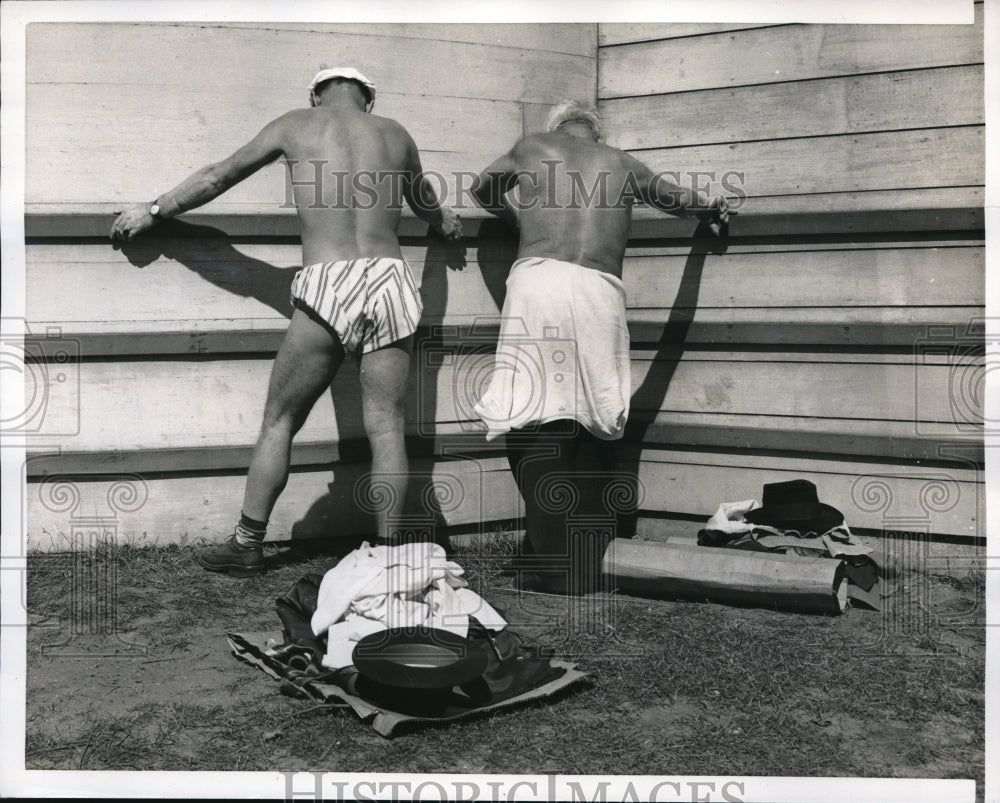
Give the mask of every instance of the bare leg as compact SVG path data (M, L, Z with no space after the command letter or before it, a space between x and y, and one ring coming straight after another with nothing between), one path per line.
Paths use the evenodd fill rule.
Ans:
M247 480L241 518L232 535L221 543L202 548L195 558L205 570L241 577L253 576L265 570L262 544L265 525L289 475L291 441L305 421L316 400L330 384L344 358L344 350L336 333L298 306L294 313L273 365L261 429L251 462ZM248 529L252 522L257 522L255 529Z
M328 388L344 359L344 349L335 333L297 306L272 368L261 431L252 458L246 485L242 511L246 516L263 522L267 521L278 498L288 480L292 439L302 426L319 396Z
M412 347L412 335L381 349L362 355L360 373L364 424L372 452L371 480L374 486L371 501L378 500L375 513L378 539L390 541L394 522L401 513L408 483L408 466L404 437L404 406Z

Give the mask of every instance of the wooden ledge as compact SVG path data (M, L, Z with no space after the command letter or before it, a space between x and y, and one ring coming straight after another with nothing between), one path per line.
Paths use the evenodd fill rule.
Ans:
M913 424L880 422L881 428L856 426L852 431L834 431L835 422L821 419L793 419L784 426L779 422L765 423L751 415L741 424L731 420L718 424L693 422L697 416L639 411L632 415L618 449L620 458L641 460L644 450L663 450L756 454L780 457L855 459L901 465L982 467L984 459L983 437L971 434L918 435ZM94 475L120 473L163 475L207 472L242 473L248 468L254 444L138 449L118 449L54 452L51 447L41 447L33 454L29 441L27 475L36 479L53 474ZM433 425L433 433L417 434L411 426L406 436L407 453L412 460L474 459L478 462L498 460L506 465L503 438L488 443L478 422L444 422ZM292 465L296 467L366 464L372 459L366 438L350 436L342 441L324 440L298 442L293 446Z
M646 348L713 346L803 347L856 349L877 348L901 349L911 354L916 343L925 341L932 330L968 333L969 319L981 314L981 308L939 308L913 320L831 322L819 320L769 320L747 321L713 320L670 322L643 320L638 312L629 315L628 328L633 349ZM194 357L226 354L241 355L257 354L274 356L288 326L285 319L220 322L218 326L194 325L182 329L177 322L143 321L115 327L102 322L103 332L92 322L32 321L24 339L30 346L29 359L59 360L67 340L72 341L80 358L105 358ZM487 348L498 337L499 325L492 323L446 325L432 321L422 323L417 331L417 341L443 346L464 345L476 342Z
M763 238L833 236L857 236L894 233L957 232L984 232L984 210L981 206L871 211L841 211L757 214L742 212L732 218L728 238ZM161 224L157 230L161 236L221 236L237 240L251 238L298 240L301 231L295 214L205 213L195 212ZM25 236L27 243L55 239L108 239L112 215L97 212L67 213L28 212L25 216ZM689 239L695 234L696 220L651 215L648 210L637 211L632 224L631 240ZM499 220L485 215L478 209L462 215L466 238L506 238L512 235ZM427 223L414 217L403 216L398 233L402 239L434 237Z

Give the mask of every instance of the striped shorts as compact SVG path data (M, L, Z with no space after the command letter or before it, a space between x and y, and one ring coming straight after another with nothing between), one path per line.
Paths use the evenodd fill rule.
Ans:
M364 258L314 264L298 270L291 287L292 301L304 305L332 327L339 337L346 352L363 354L389 345L412 334L416 329L422 310L422 303L408 264L404 260L392 258Z

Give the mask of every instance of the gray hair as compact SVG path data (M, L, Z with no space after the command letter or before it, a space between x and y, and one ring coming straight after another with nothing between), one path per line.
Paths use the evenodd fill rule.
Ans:
M552 108L546 121L545 132L555 131L564 125L575 122L584 123L590 127L596 139L600 140L602 135L599 114L594 107L575 100L564 100Z

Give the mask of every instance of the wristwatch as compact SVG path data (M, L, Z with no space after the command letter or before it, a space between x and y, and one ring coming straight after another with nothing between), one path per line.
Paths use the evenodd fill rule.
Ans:
M158 202L154 201L148 210L150 215L154 218L158 218L161 212L161 208Z

